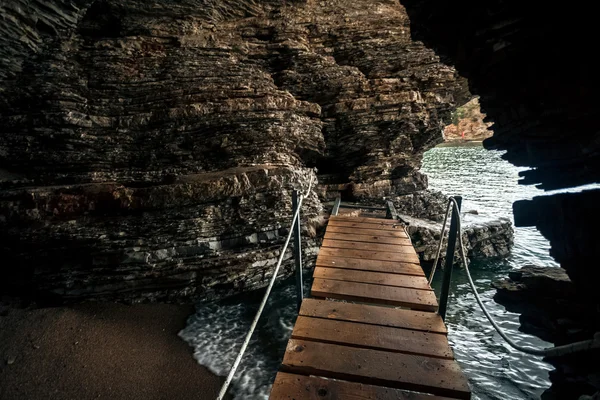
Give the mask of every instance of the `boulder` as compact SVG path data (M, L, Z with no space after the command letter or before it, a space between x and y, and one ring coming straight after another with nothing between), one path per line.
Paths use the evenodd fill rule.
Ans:
M563 268L554 267L526 266L518 270L509 273L509 277L493 282L492 286L498 290L493 299L503 305L510 311L520 313L520 330L537 336L556 345L561 345L591 339L600 331L600 324L596 316L595 293L578 290ZM596 351L582 352L568 356L546 359L557 369L549 373L553 386L544 393L543 399L577 399L582 392L591 395L596 392L600 376L597 369L597 362L600 352Z
M468 259L501 258L508 256L513 245L513 237L514 231L511 223L507 218L495 220L464 223L462 237ZM399 214L400 219L408 224L407 230L410 236L414 246L422 261L434 262L440 238L442 223L420 218L416 218L403 214ZM447 228L440 258L443 263L449 234ZM458 250L455 256L455 262L461 263Z

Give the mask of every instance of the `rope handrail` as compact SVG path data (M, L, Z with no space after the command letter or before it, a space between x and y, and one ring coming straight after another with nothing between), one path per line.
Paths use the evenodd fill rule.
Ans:
M270 281L256 314L238 354L225 381L222 386L217 398L217 400L223 400L231 383L248 345L263 311L275 282L284 257L294 231L294 226L298 218L299 214L304 198L309 195L313 184L314 177L312 174L306 194L299 197L298 202L286 240L281 250L278 261L274 270L273 275Z
M478 304L488 320L498 333L510 346L519 351L532 355L547 357L557 357L577 352L595 349L600 349L600 332L596 333L593 339L582 341L560 346L544 348L542 349L522 346L513 341L498 324L486 308L481 299L471 276L463 242L460 212L460 208L455 199L451 197L449 200L440 237L440 241L434 264L428 281L431 282L435 273L444 236L448 214L451 208L457 217L457 237L459 244L459 251L467 276L470 287Z

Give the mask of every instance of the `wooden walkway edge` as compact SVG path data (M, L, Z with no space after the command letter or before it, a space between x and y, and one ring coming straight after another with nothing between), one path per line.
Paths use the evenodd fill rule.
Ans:
M466 379L455 360L446 335L448 330L437 312L437 300L420 266L418 257L402 226L397 221L375 218L331 216L316 264L310 298L304 299L270 396L272 400L362 399L412 399L423 400L446 399L470 399L470 390Z

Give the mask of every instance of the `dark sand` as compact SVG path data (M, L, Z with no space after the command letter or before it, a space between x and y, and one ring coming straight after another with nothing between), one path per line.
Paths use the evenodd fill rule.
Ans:
M215 399L222 380L198 364L192 357L192 349L176 334L184 327L187 317L194 311L193 307L158 304L129 306L109 303L97 304L90 303L69 307L49 308L30 310L11 310L8 315L0 318L0 400L23 399L78 399L138 399L142 400L163 399Z

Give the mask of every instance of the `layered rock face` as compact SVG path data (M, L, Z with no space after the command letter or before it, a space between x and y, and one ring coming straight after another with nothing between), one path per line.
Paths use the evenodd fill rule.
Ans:
M586 56L597 41L594 13L590 5L567 7L548 7L540 1L495 0L483 3L471 2L449 2L441 0L404 0L403 4L410 16L414 35L430 45L468 79L471 92L479 96L482 109L493 123L494 136L485 142L486 147L507 150L505 158L516 165L535 167L523 173L525 184L540 184L544 189L563 188L600 180L600 157L597 124L597 110L600 103L597 93L600 86L594 61Z
M570 4L563 7L551 7L538 1L528 2L497 0L485 2L450 2L438 0L403 0L411 21L414 35L432 47L468 79L471 92L479 96L482 109L493 124L494 136L484 142L485 147L506 150L504 157L515 165L533 167L521 173L523 184L535 184L544 189L566 188L600 181L600 132L597 127L600 82L595 61L587 55L597 46L595 13L590 4ZM515 206L515 221L517 226L536 226L551 242L551 253L560 262L579 291L596 291L600 277L596 266L600 249L597 244L598 215L597 209L599 190L591 190L576 194L545 196ZM552 375L553 389L545 393L545 398L570 399L600 391L600 384L593 374L579 374L585 385L565 385L559 376ZM592 300L596 311L590 318L597 321L600 304L597 296ZM565 367L577 372L576 359L564 360Z
M421 260L427 262L434 262L441 235L441 231L448 200L446 196L439 192L426 190L408 195L399 196L394 199L394 204L399 214L399 218L408 225L407 230L414 246ZM466 252L466 256L470 259L503 258L509 255L514 243L514 232L511 221L503 218L492 220L482 218L477 215L476 211L470 210L461 212L462 228L462 237ZM446 249L448 240L448 230L446 230L442 249ZM457 251L454 262L463 263ZM445 252L440 253L440 262L443 263L445 258Z
M456 102L462 102L466 92L463 81L428 48L411 39L408 18L402 6L392 0L274 2L191 0L176 1L60 0L49 2L19 0L0 6L0 127L0 242L4 260L0 279L4 285L59 301L99 298L135 301L210 298L260 287L268 280L291 217L291 189L306 190L317 165L322 183L318 192L326 195L328 189L349 188L356 197L373 197L425 188L427 179L417 172L423 152L441 140L441 130ZM303 215L308 234L318 222L322 207L314 189L306 200ZM315 251L315 240L306 238L304 246L307 258Z

